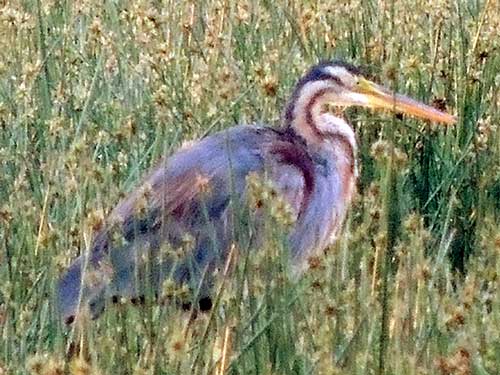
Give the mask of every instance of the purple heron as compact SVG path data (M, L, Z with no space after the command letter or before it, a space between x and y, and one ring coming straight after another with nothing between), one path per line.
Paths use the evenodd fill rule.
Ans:
M196 287L205 275L223 266L234 238L235 207L248 203L248 175L254 174L266 177L291 208L295 219L286 235L287 258L292 270L298 274L307 268L309 257L316 255L333 242L340 229L355 188L356 178L356 137L350 125L327 110L327 106L341 109L350 106L357 106L388 110L446 124L455 123L455 117L404 96L396 94L364 78L357 68L344 62L335 61L315 65L299 80L285 109L281 128L241 125L213 134L168 156L143 181L142 185L117 205L103 228L97 233L89 251L77 258L60 280L58 286L58 306L63 319L69 324L83 307L95 318L102 312L107 301L119 298L140 299L144 293L142 284L148 283L157 293L167 276L176 283ZM192 250L180 260L159 256L166 243L173 248L178 247L187 233L193 242ZM211 294L208 288L199 293L198 303ZM146 272L141 261L145 258L151 259ZM123 240L115 243L116 231Z

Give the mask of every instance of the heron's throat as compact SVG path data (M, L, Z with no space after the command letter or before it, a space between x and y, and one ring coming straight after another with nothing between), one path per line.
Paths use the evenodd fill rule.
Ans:
M292 127L296 133L302 137L309 145L320 145L326 143L341 143L344 147L349 149L349 153L354 157L356 152L356 142L354 132L342 117L333 114L326 110L327 104L336 103L338 96L338 91L330 84L319 81L305 84L292 98L285 114L285 119L286 125ZM339 113L342 108L339 105Z

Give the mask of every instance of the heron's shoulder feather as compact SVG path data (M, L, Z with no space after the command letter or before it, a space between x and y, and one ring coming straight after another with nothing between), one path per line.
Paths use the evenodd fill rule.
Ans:
M247 184L247 176L251 173L266 173L277 189L299 214L305 209L314 187L314 163L302 141L294 134L290 130L256 126L239 126L216 133L177 151L164 159L147 175L142 184L117 205L111 215L111 221L121 223L125 238L130 241L140 235L154 235L159 227L163 227L168 217L172 218L171 223L171 230L176 232L189 231L201 225L207 212L211 220L219 220L224 214L232 196L241 197L245 195Z

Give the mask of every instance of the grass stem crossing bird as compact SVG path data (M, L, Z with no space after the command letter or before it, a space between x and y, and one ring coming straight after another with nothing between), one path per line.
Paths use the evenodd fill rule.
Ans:
M448 124L455 123L455 117L404 96L396 94L364 78L356 68L344 62L335 61L315 65L299 80L284 111L282 127L278 128L242 125L218 132L176 152L162 161L149 173L140 186L115 207L103 228L97 233L89 251L77 258L60 280L58 286L58 306L63 319L69 324L82 309L88 309L94 318L101 313L107 301L118 298L142 298L146 283L156 293L167 278L173 279L177 284L195 287L209 274L224 265L229 249L234 242L235 208L248 203L248 177L252 175L265 176L291 209L295 218L286 235L287 260L298 275L306 269L308 260L333 242L340 229L355 188L356 176L356 139L352 128L345 120L330 113L326 107L342 108L356 106L393 111ZM181 245L187 235L192 241L192 250L179 260L162 254L165 246L175 248ZM208 281L207 288L202 288L199 297L209 297L210 289ZM123 240L116 241L116 231Z

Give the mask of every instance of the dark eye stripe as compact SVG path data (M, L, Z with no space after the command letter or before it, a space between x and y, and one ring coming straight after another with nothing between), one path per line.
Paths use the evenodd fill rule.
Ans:
M302 88L307 84L311 82L325 81L329 81L333 82L340 87L345 87L344 83L342 82L340 78L329 73L324 70L324 68L332 64L325 64L323 65L319 65L310 70L305 76L301 78L297 84L289 102L286 108L284 115L284 119L286 123L291 123L293 116L293 110L301 92Z
M323 81L323 80L336 82L335 83L340 86L344 86L343 82L338 77L334 76L327 72L321 70L319 71L314 71L309 74L310 75L305 76L302 82L300 82L300 86L302 86L306 84L307 83L315 81Z
M343 87L345 86L343 82L342 83L341 79L335 76L331 76L330 74L327 79L331 81L333 81L338 85Z

